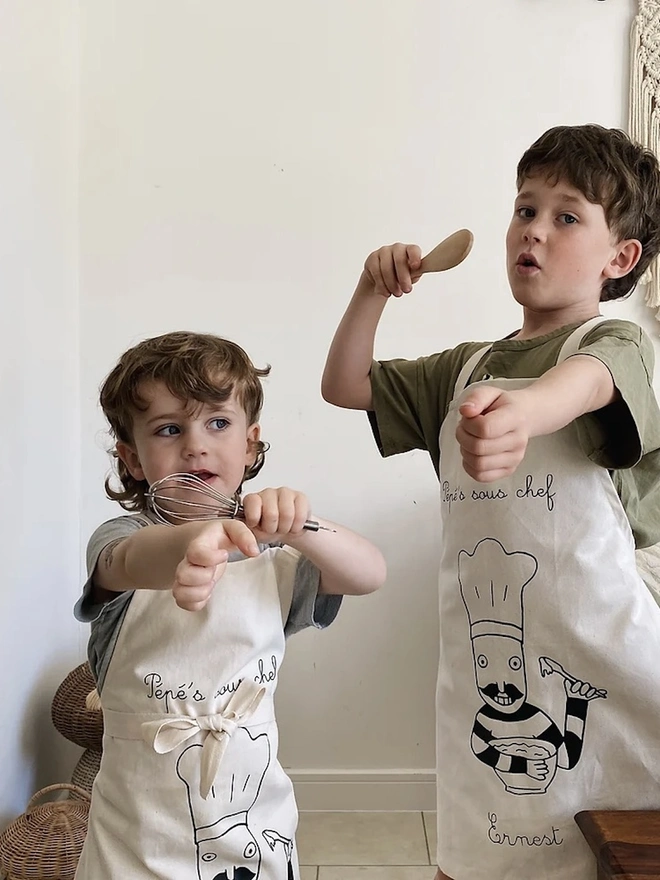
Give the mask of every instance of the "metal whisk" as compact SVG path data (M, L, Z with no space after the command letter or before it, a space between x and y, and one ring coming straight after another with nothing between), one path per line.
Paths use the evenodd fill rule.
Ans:
M244 511L239 498L231 498L219 492L195 474L183 473L176 473L154 482L147 491L146 496L150 508L161 523L171 525L174 521L179 522L204 521L219 518L230 518L244 520ZM334 531L312 520L307 520L302 528L309 531Z

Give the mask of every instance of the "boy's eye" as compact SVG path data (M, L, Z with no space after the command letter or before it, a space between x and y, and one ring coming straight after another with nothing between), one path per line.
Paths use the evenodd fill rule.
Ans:
M181 432L177 425L166 425L159 428L156 432L156 436L173 436Z
M223 418L218 417L214 418L210 421L210 425L216 430L223 430L228 426L229 422Z
M564 225L568 225L573 224L578 222L575 216L568 214L564 213L560 215L560 219Z
M523 219L532 219L535 215L534 209L525 206L521 206L516 209L517 216Z

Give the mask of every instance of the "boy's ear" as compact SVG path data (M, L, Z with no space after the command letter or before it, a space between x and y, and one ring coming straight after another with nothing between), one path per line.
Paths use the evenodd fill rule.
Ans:
M146 478L136 451L129 444L119 441L116 445L117 454L126 467L132 477L138 481L144 481Z
M621 240L617 245L617 251L615 257L605 266L604 275L608 278L614 279L623 277L633 270L641 258L642 252L642 245L638 240L634 239Z
M246 443L246 458L245 463L248 468L255 463L257 455L256 444L260 439L261 433L261 428L259 424L255 423L248 428Z

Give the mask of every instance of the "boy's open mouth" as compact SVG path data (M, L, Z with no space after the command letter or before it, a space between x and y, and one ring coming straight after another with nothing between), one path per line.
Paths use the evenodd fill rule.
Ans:
M214 478L217 475L213 473L206 470L201 470L199 471L194 471L188 472L192 475L206 482Z
M531 253L525 253L520 255L517 262L517 266L522 266L528 268L534 267L535 268L540 268L540 267L536 259Z

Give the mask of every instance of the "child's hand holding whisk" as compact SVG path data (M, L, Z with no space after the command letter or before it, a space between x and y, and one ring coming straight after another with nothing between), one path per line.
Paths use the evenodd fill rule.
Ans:
M260 540L267 542L286 541L287 537L297 537L303 534L305 523L309 520L311 512L307 497L302 493L286 487L268 488L256 493L245 495L242 500L244 521Z
M285 541L303 535L310 513L309 502L303 493L283 487L265 489L258 493L249 494L243 498L243 520L229 519L211 520L200 526L200 531L190 540L184 558L177 567L172 590L177 605L185 610L198 611L205 607L217 583L225 572L229 552L237 550L248 556L257 556L259 552L257 541L267 542Z

